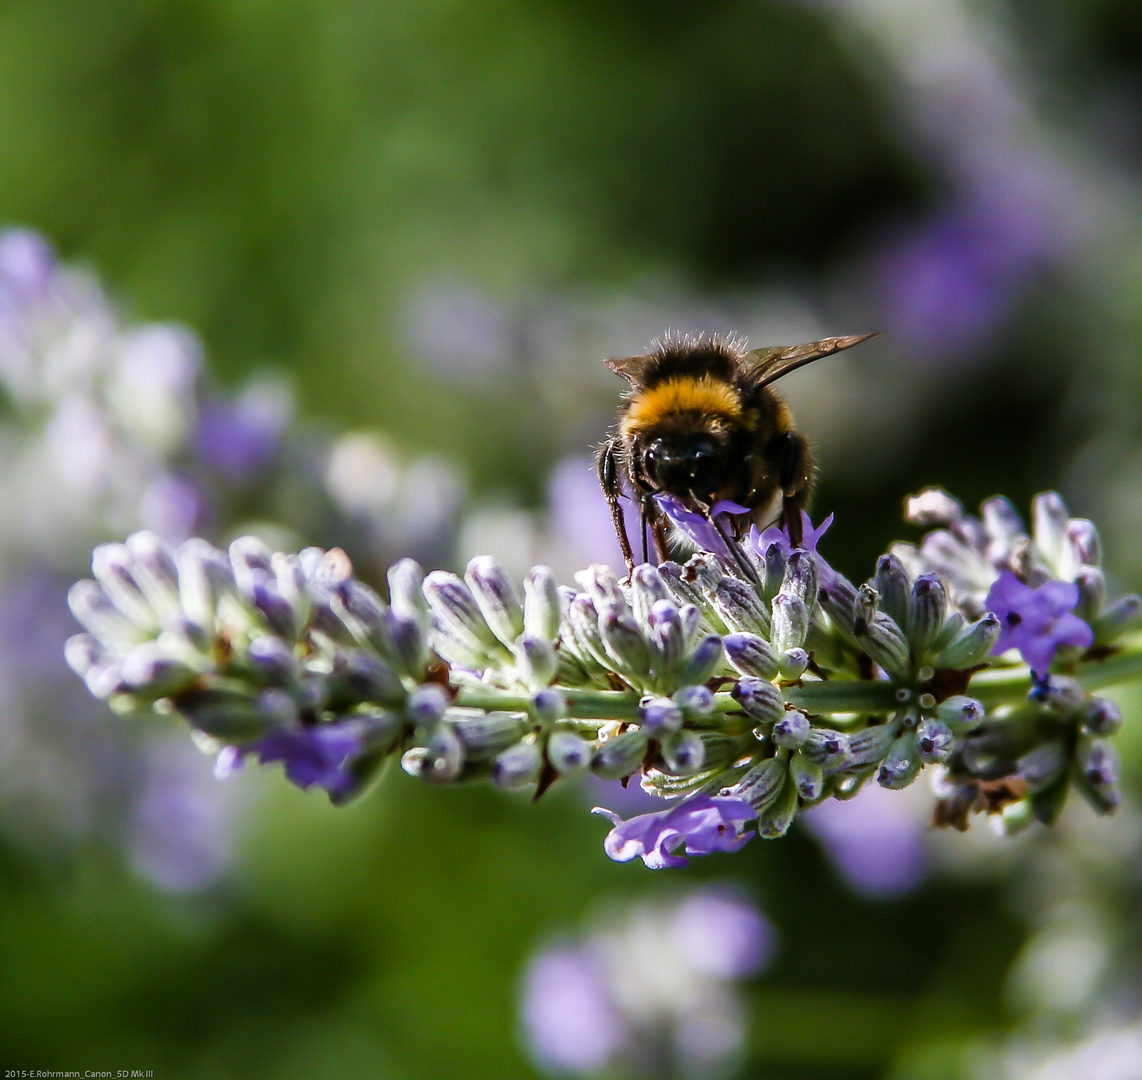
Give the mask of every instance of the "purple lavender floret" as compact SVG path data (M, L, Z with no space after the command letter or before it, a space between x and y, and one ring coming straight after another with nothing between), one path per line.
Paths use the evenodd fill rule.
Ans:
M671 521L680 530L700 549L726 559L733 558L725 540L713 522L714 518L724 515L750 514L750 509L730 500L721 500L712 507L708 516L688 509L674 496L666 494L656 494L654 498L659 508Z
M794 547L784 526L771 526L760 532L755 525L750 531L750 540L757 553L763 557L770 544L777 543L787 558ZM816 555L818 542L833 523L834 515L830 513L817 528L813 527L811 520L805 511L801 511L803 536L800 547Z
M262 765L282 761L287 779L303 790L316 786L326 791L335 802L352 794L360 783L353 770L354 762L366 748L363 732L359 725L348 723L330 723L310 727L276 728L251 745L244 747L226 747L219 754L215 771L217 776L223 777L240 768L246 755L254 755Z
M738 851L754 834L743 830L744 823L756 817L756 813L746 801L729 798L717 798L700 793L663 811L641 815L625 821L605 808L595 807L592 812L608 817L615 826L604 840L604 850L612 860L624 862L640 856L650 869L685 866L689 860L673 853L685 843L688 856L702 856L718 851Z
M1001 619L1000 636L992 652L998 655L1010 649L1018 649L1034 674L1041 679L1046 676L1059 646L1072 646L1084 649L1093 645L1093 632L1090 626L1072 612L1079 600L1079 587L1072 582L1048 581L1036 588L1025 585L1012 571L1004 570L991 588L985 605Z

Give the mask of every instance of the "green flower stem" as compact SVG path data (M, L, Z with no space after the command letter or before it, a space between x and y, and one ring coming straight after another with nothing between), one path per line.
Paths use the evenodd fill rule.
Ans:
M1103 659L1081 661L1070 673L1087 690L1094 691L1142 679L1142 635L1125 639L1112 654ZM1032 686L1030 670L1025 664L1012 667L980 671L972 679L967 692L978 700L989 710L1002 704L1015 704L1025 699Z
M826 681L808 681L782 688L787 700L796 707L815 715L843 713L886 715L901 707L897 685L886 680L835 679ZM586 724L638 720L640 695L636 692L561 688L567 700L567 719ZM1126 640L1110 657L1078 663L1072 674L1087 690L1097 690L1142 679L1142 635ZM1024 665L982 670L972 678L966 692L989 709L1024 702L1032 687L1030 670ZM491 711L528 712L531 703L529 695L487 687L464 686L457 692L456 705ZM728 691L715 694L715 710L722 714L740 712L740 707Z

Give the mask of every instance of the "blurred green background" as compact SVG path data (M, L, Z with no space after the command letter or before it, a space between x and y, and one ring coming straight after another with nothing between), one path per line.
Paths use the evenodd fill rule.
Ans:
M8 0L0 5L0 219L43 231L67 258L95 268L134 317L186 323L202 336L212 374L229 385L268 367L289 372L302 414L338 428L382 428L412 452L442 453L463 465L474 505L544 515L552 468L603 438L619 389L600 363L668 329L739 329L756 345L882 328L885 338L791 379L787 393L822 462L816 510L839 515L826 554L859 580L900 526L902 496L941 483L971 504L1000 490L1025 507L1032 492L1053 486L1103 527L1110 569L1135 588L1142 579L1139 407L1142 403L1142 15L1133 0L751 2L434 0L419 4L338 0ZM664 875L608 862L582 793L554 792L538 806L491 791L431 792L396 771L356 806L338 811L268 775L240 777L250 810L229 877L203 894L170 896L136 879L105 836L39 861L0 848L0 1067L29 1069L153 1069L156 1078L534 1076L516 1038L515 989L528 949L552 927L574 925L598 894L661 889ZM757 899L782 935L779 963L752 991L749 1076L815 1078L1020 1076L1009 1047L1083 1036L1097 1019L1132 1020L1139 1000L1139 814L1130 800L1116 822L1091 824L1079 810L1058 831L1007 844L982 835L933 837L932 873L915 892L883 900L853 895L807 831L672 873L685 880L732 877ZM1047 963L1077 926L1103 950L1087 985L1055 996L1036 983L1076 979L1072 966ZM1121 742L1132 779L1142 763L1136 700Z

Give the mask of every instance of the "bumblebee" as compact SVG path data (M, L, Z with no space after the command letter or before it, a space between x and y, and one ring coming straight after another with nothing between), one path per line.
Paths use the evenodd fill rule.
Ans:
M597 464L600 484L609 504L614 528L629 570L634 567L634 557L619 501L624 482L640 507L643 562L648 561L648 528L660 561L670 558L665 523L653 496L670 494L688 510L704 515L721 531L721 514L711 516L711 509L726 499L749 510L730 519L738 540L750 522L764 528L781 518L794 545L801 543L801 513L812 490L814 463L808 441L794 430L790 411L771 385L798 367L861 343L875 334L829 338L796 346L745 351L738 339L725 337L665 339L648 354L604 361L610 369L630 383L619 410L616 429L600 449Z

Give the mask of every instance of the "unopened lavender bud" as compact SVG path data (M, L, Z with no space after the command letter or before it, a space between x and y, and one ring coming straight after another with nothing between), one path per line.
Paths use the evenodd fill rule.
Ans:
M939 720L925 717L916 728L916 745L922 759L927 764L939 763L947 760L954 748L955 736L949 728Z
M908 522L924 527L941 527L950 525L959 521L963 515L961 504L941 488L932 487L923 490L915 496L908 497L905 501L905 517Z
M850 746L848 737L843 733L831 729L819 728L812 728L800 752L819 765L827 772L835 772L846 767L850 761Z
M796 814L798 794L796 786L788 780L774 799L759 813L757 827L759 836L765 839L775 839L784 835L788 830Z
M967 734L979 727L986 715L985 709L979 701L962 695L956 695L945 700L938 705L936 712L938 719L957 735Z
M237 586L242 595L249 600L252 596L252 587L255 582L273 576L272 565L272 552L260 538L250 535L236 538L229 546L228 553Z
M1099 567L1101 563L1101 539L1097 528L1091 521L1084 519L1074 519L1067 524L1066 538L1074 565L1081 566Z
M363 734L363 739L367 749L375 753L386 754L395 747L404 729L405 723L403 716L392 712L381 710L374 710L366 712L357 712L352 714L352 719L360 724Z
M653 604L658 600L671 599L672 595L668 588L658 568L647 564L641 564L632 571L630 579L631 604L636 620L642 623L646 622Z
M898 789L908 786L915 778L921 768L922 762L916 743L915 732L907 731L894 740L877 774L877 782L885 788Z
M265 625L271 632L287 638L295 638L299 628L292 606L277 591L272 579L250 581L248 600L262 617Z
M678 681L684 684L702 684L709 680L721 666L724 656L722 637L711 635L704 638L680 667L678 673Z
M558 660L554 649L545 639L524 633L515 646L516 665L525 682L532 688L544 687L551 683L558 671Z
M553 644L559 635L561 608L556 580L550 568L538 565L531 568L524 580L524 632Z
M962 615L957 610L948 613L941 628L931 644L929 652L938 655L963 633L965 625L965 621Z
M821 767L801 754L796 752L791 758L789 764L790 779L795 787L799 796L807 802L813 801L819 798L822 793L824 785L824 776Z
M772 600L772 621L771 642L778 653L803 646L809 625L809 613L807 605L799 597L780 592Z
M723 577L714 588L711 598L715 608L727 627L738 632L768 633L770 626L769 609L752 586L736 578Z
M796 710L785 711L783 716L774 724L772 731L773 740L779 746L791 749L796 749L804 745L811 731L811 723L806 715Z
M679 705L670 698L646 696L640 704L640 720L643 730L652 737L659 738L666 734L678 731L682 727L683 713Z
M1023 524L1011 501L1004 497L999 496L986 499L980 506L980 515L987 533L1000 539L1010 545L1023 536Z
M946 590L936 574L922 574L913 584L909 601L906 625L906 635L915 655L920 656L927 653L943 627L947 608Z
M762 592L763 596L767 601L771 601L779 589L784 577L787 560L787 555L781 544L775 542L768 545L763 554L765 571L764 586Z
M357 701L366 701L389 705L403 705L406 699L406 692L399 676L391 666L374 654L358 649L350 649L337 658L330 680L330 684Z
M133 575L132 571L135 560L125 545L118 543L107 543L97 546L92 554L92 572L107 596L124 615L137 626L146 631L155 631L158 626L155 610Z
M700 685L684 686L673 695L673 699L682 711L685 721L696 722L712 714L714 710L715 701L713 693L706 686Z
M465 764L464 746L455 728L444 721L435 726L425 748L426 753L422 768L418 775L423 779L433 783L446 783L458 779Z
M1061 497L1056 492L1044 492L1035 496L1032 502L1032 526L1036 545L1049 565L1053 567L1058 565L1061 558L1069 520L1069 514Z
M737 784L728 789L723 793L748 802L755 811L761 811L776 799L785 783L787 771L786 762L780 758L770 758L753 767L741 777Z
M389 606L392 612L400 618L414 620L422 634L427 634L430 627L428 608L424 592L424 575L420 566L412 559L407 558L398 561L389 570L387 576L389 592Z
M1120 764L1116 751L1109 743L1101 739L1080 739L1075 768L1076 785L1097 812L1105 814L1115 811L1121 803L1121 793L1119 787Z
M724 575L721 565L716 557L707 553L699 552L694 555L688 560L683 569L683 576L684 580L691 583L702 593L712 593Z
M403 673L413 678L421 678L428 663L428 646L419 621L415 616L401 615L391 608L385 614L385 636L391 648L394 661Z
M450 696L444 687L435 683L425 683L414 688L408 695L405 705L405 712L413 724L427 728L436 724L444 714L450 703Z
M501 645L485 620L475 599L466 585L457 575L438 570L430 572L425 578L423 590L430 609L438 621L442 630L455 637L470 649L477 652L499 652Z
M530 786L536 782L543 764L542 752L534 742L519 742L499 754L492 763L491 778L496 785L507 790L516 790Z
M465 577L486 623L502 644L510 648L523 630L523 614L521 602L509 577L494 559L488 556L479 556L469 562Z
M816 602L819 584L818 568L815 556L807 550L797 549L792 552L788 559L780 588L780 592L798 597L810 611Z
M332 606L346 627L359 643L369 645L381 654L389 654L393 647L388 635L389 609L373 589L359 581L351 580L346 583L333 602Z
M648 619L651 640L655 646L658 656L654 663L655 672L661 675L674 672L681 662L685 652L685 637L679 608L670 600L660 600L653 603Z
M694 604L685 604L680 607L679 612L682 625L685 648L689 650L694 647L702 621L701 610Z
M667 598L673 599L677 605L693 604L699 607L708 618L720 619L708 597L692 582L685 579L686 569L675 563L663 563L657 568L668 593ZM640 617L640 622L646 622L645 618ZM650 600L651 608L654 601Z
M191 621L207 630L213 629L218 605L223 598L238 592L232 567L226 556L204 540L192 538L180 545L175 553L180 601L183 610Z
M1142 625L1142 597L1132 593L1106 608L1092 624L1096 644L1110 644L1126 633Z
M730 664L742 674L769 680L776 678L778 671L777 656L769 642L755 634L742 632L726 635L723 639L723 645Z
M1107 596L1107 585L1104 572L1097 567L1083 566L1074 579L1079 591L1079 599L1073 613L1088 623L1092 623L1101 613L1106 604Z
M609 567L601 564L593 564L585 570L576 573L575 578L595 603L596 608L601 610L604 605L624 606L625 597L614 574Z
M573 687L583 687L592 684L592 674L584 660L569 649L568 643L564 641L557 652L558 672L556 681L561 684Z
M878 613L872 621L862 628L863 632L856 635L859 642L873 660L892 675L903 676L909 672L910 660L908 643L900 629L895 622L883 613Z
M266 682L283 685L293 681L298 673L298 663L293 650L279 638L271 635L263 635L251 639L246 651L246 659L254 669L258 677Z
M109 600L105 592L95 581L81 580L72 586L68 594L69 605L75 618L104 645L112 648L128 643L141 641L150 636L124 615L122 611Z
M590 763L593 747L581 737L570 731L555 731L548 740L546 750L549 762L554 769L564 775L577 773L586 769Z
M787 649L778 656L778 670L782 679L790 682L799 680L808 666L810 655L806 649L798 647Z
M274 721L259 710L256 701L246 696L225 691L207 689L183 696L179 702L179 710L194 727L223 742L242 742L253 739L267 730Z
M681 731L663 741L661 749L663 758L672 772L682 775L699 771L705 765L705 745L697 733L689 731Z
M652 665L651 650L633 616L624 608L620 609L608 605L607 609L600 614L598 625L606 651L619 670L641 679L647 677Z
M165 543L155 533L144 530L133 534L127 538L125 544L132 558L132 575L160 618L177 610L179 605L177 571L172 554Z
M566 717L568 709L566 695L558 687L546 687L536 692L532 698L532 713L538 721L544 724L551 724Z
M898 734L898 725L890 722L868 727L850 736L849 745L852 766L865 767L881 761L888 753Z
M279 687L269 687L259 693L255 699L255 708L265 719L269 725L276 727L296 723L299 716L297 702L291 694Z
M86 671L83 677L85 685L90 693L98 700L108 700L114 695L125 693L127 688L123 680L119 663L97 662Z
M648 742L647 735L640 730L630 730L608 740L597 747L592 757L591 766L592 771L605 779L619 779L630 775L638 770L647 754Z
M65 644L64 653L65 659L69 666L80 678L84 678L88 672L98 661L103 651L97 640L91 634L81 633L68 638Z
M970 624L932 659L932 665L937 668L946 668L960 670L972 667L984 661L991 652L998 640L1001 629L1000 619L991 612L987 612L981 618Z
M446 721L452 725L464 748L466 760L484 761L496 756L519 741L527 731L527 723L518 716L502 712L479 713L460 710L450 710L446 715Z
M1053 740L1039 746L1020 757L1016 763L1018 771L1031 790L1039 790L1047 788L1063 774L1067 763L1067 755L1066 748L1060 740Z
M827 581L822 583L818 596L819 602L835 624L847 630L853 627L856 621L857 590L848 580L839 574L833 573Z
M569 621L578 648L581 653L592 658L605 668L609 668L612 663L605 648L599 626L599 617L594 604L589 596L578 594L570 604Z
M889 554L879 557L874 582L879 598L879 608L900 625L904 625L906 621L911 591L907 572L899 559L894 555Z
M775 685L764 679L747 676L743 676L731 689L731 696L751 718L764 722L774 723L786 716L784 697Z
M1053 676L1049 681L1043 699L1061 716L1069 718L1085 711L1088 700L1086 692L1077 680L1063 676Z
M1083 717L1083 725L1091 734L1099 736L1109 736L1115 734L1122 725L1122 714L1118 705L1112 700L1106 698L1094 697L1088 702Z
M152 642L143 642L130 649L120 662L120 670L123 681L130 689L149 698L163 697L183 689L196 678L196 672L184 663L170 656L159 646Z

